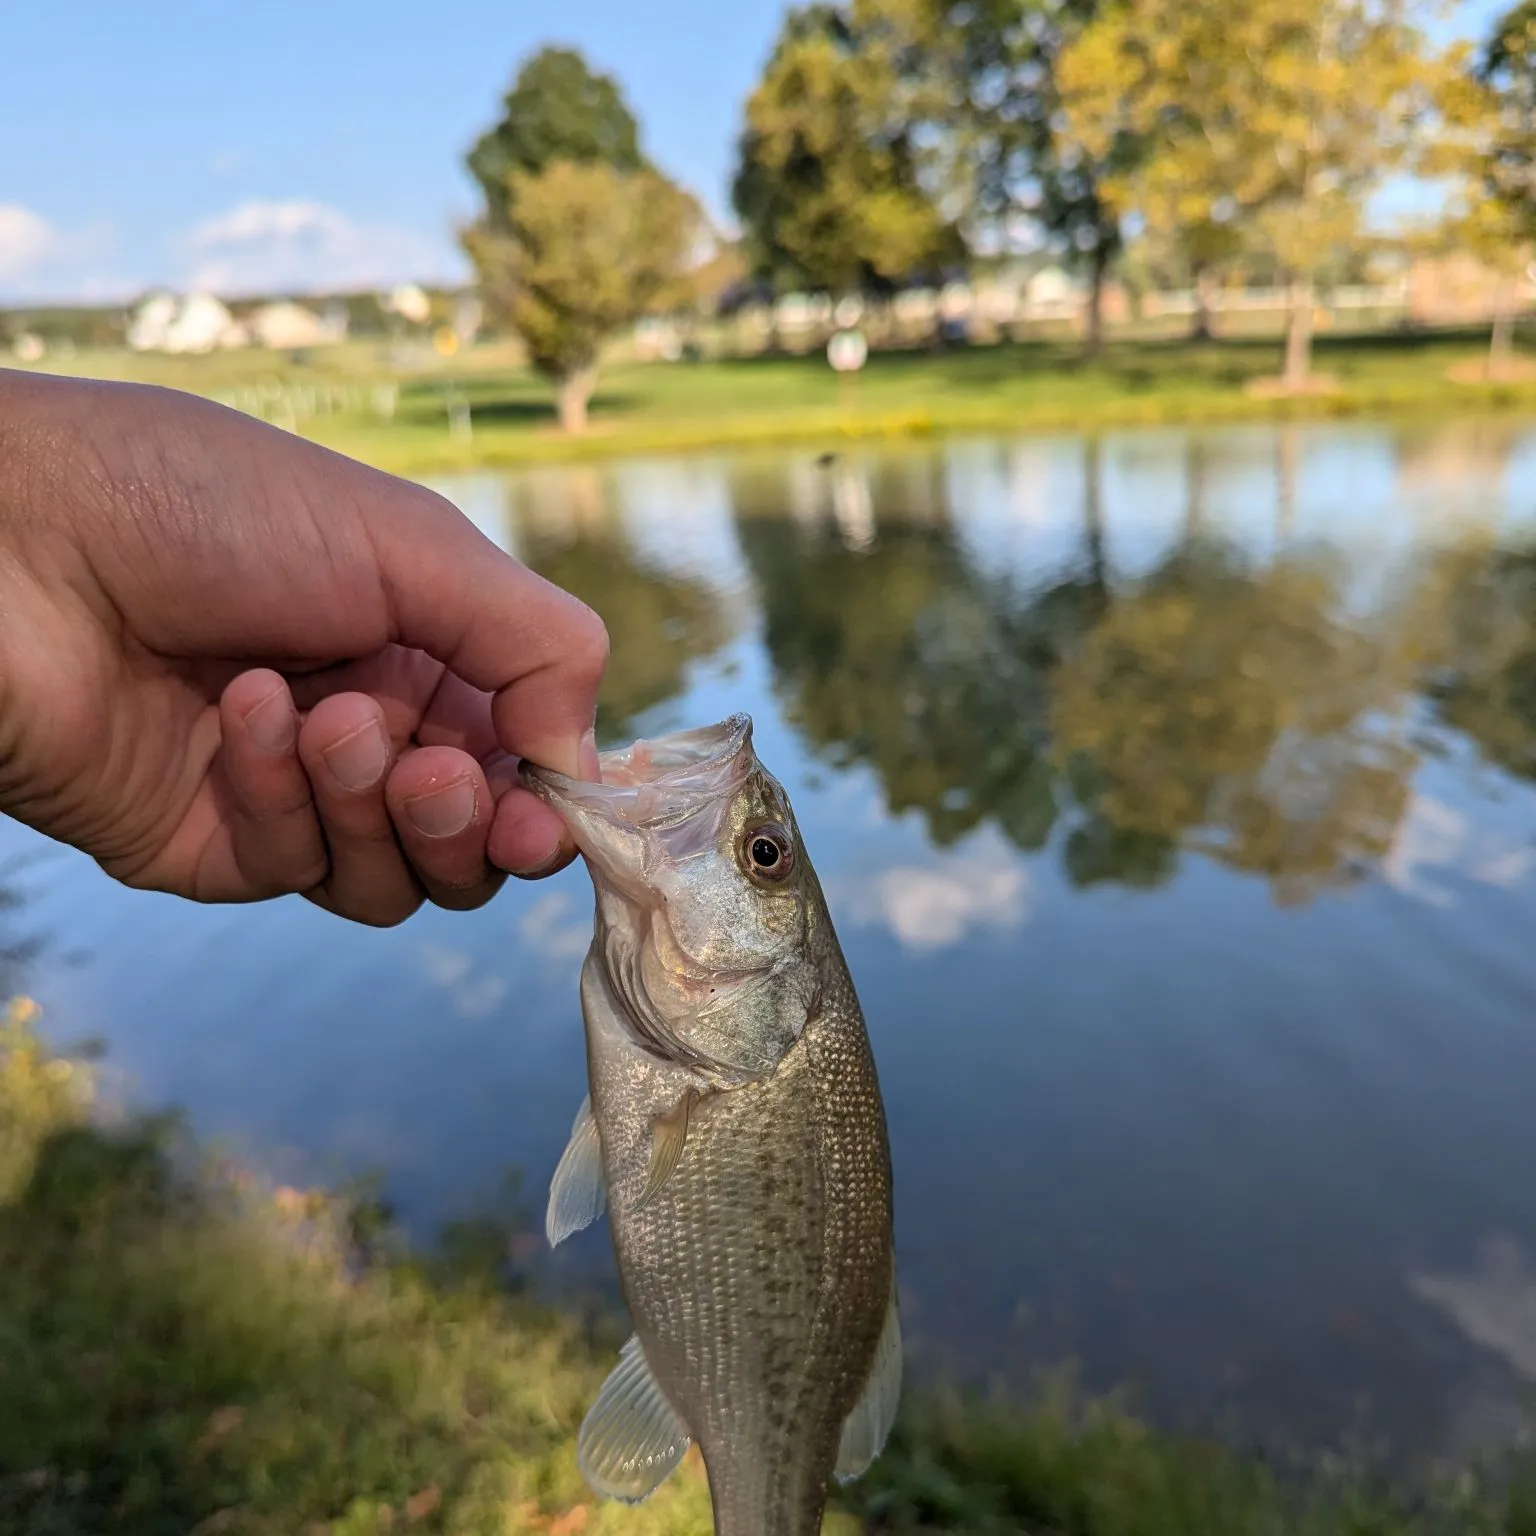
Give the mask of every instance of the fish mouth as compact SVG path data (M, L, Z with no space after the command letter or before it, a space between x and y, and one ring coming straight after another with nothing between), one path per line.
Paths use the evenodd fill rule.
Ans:
M581 780L523 760L518 771L523 785L558 811L594 816L637 829L671 826L734 794L745 783L755 766L751 716L739 712L716 724L637 741L631 745L599 754L599 781Z
M752 744L752 718L741 712L714 724L647 739L599 755L599 780L582 780L523 761L519 770L522 783L562 817L586 862L598 898L594 938L610 988L636 1039L648 1050L668 1060L736 1082L760 1076L773 1063L732 1059L730 1035L714 1020L766 977L756 970L726 970L691 953L674 928L667 895L669 883L689 861L717 854L722 827L738 792L760 770ZM661 984L671 1001L667 1010L657 1008L653 985ZM686 998L687 1024L679 1024L678 1008Z

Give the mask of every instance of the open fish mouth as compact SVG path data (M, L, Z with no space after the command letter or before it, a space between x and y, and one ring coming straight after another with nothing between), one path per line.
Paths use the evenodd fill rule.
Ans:
M637 829L663 828L681 821L734 795L755 769L751 717L741 712L713 725L680 731L599 754L601 782L578 779L523 761L519 772L524 785L556 808L592 814Z

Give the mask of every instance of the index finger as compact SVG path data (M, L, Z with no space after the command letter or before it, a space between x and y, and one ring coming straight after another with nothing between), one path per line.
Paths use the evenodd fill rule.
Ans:
M592 744L598 689L608 658L608 632L596 613L573 595L551 584L502 550L442 496L413 485L408 493L395 496L367 523L388 606L393 639L428 652L469 683L492 694L492 721L500 744L507 752L576 776L595 776L595 749Z

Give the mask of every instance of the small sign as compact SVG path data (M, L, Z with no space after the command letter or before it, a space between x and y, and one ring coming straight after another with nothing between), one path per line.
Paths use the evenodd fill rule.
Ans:
M867 343L861 332L854 330L842 330L833 335L828 345L827 355L831 367L840 373L856 372L864 366L868 355Z

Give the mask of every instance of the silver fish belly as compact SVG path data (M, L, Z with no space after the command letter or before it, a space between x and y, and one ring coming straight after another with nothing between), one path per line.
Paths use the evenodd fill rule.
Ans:
M696 1441L708 1472L717 1536L810 1536L819 1529L831 1479L858 1477L882 1450L899 1401L902 1355L894 1270L890 1155L878 1082L864 1020L819 888L782 792L751 755L750 723L737 719L708 731L636 745L611 772L637 794L623 832L608 836L576 814L568 816L599 891L596 932L580 978L590 1086L551 1187L546 1227L553 1244L607 1212L622 1288L636 1330L583 1422L577 1443L583 1474L597 1493L635 1503L651 1495ZM629 877L643 868L661 889L658 906ZM656 849L685 849L674 880ZM628 802L609 795L601 814L623 821ZM728 752L739 771L722 779L707 773ZM713 829L676 835L691 811ZM737 879L767 906L738 904ZM732 931L715 941L709 912Z

